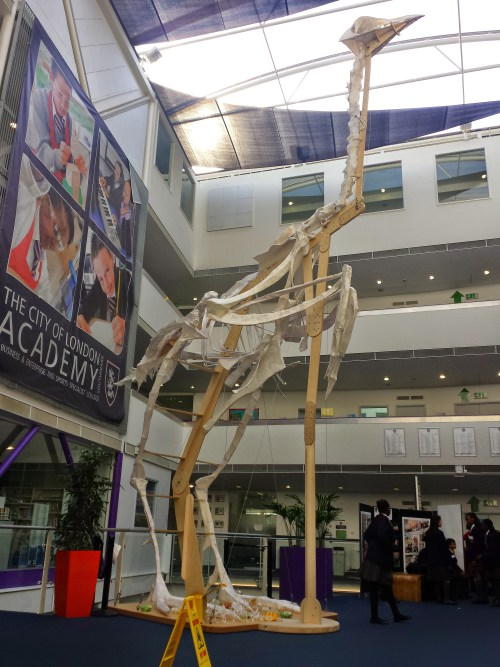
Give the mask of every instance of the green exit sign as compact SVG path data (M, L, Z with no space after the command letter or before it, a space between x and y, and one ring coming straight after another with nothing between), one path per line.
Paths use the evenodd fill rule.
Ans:
M474 392L473 397L475 399L486 399L488 396L486 392Z
M479 298L479 297L478 293L474 293L476 292L472 293L467 293L466 296L466 300L474 300Z

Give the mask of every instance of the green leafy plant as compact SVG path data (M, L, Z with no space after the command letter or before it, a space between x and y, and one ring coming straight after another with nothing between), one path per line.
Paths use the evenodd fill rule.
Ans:
M303 499L296 495L291 494L286 495L296 502L294 504L288 505L274 501L266 506L272 511L282 518L283 518L287 532L290 547L294 539L296 544L303 538L305 533L305 507ZM330 523L335 520L341 511L341 508L333 506L333 501L338 498L338 494L316 494L316 530L319 546L323 546L325 539L329 532L328 528Z
M108 459L108 455L97 449L83 451L78 463L71 468L69 483L67 487L68 499L66 510L58 523L55 539L56 547L60 550L93 550L99 531L105 508L106 500L106 493L111 485L110 481L103 476L100 471L103 462Z
M287 505L276 500L266 505L266 508L282 518L284 522L287 533L289 546L293 545L294 537L296 542L303 536L303 518L302 520L303 511L298 504L292 505ZM300 526L302 526L302 532L300 532Z

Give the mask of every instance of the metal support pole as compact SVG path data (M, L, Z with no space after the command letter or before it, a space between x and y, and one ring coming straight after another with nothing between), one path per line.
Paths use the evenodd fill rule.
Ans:
M422 509L421 502L421 491L419 479L417 475L416 474L414 478L415 484L415 502L416 510L420 511Z
M10 466L21 453L30 442L39 430L41 426L37 425L31 428L28 432L14 448L14 449L6 458L0 465L0 479Z
M273 567L275 560L275 540L267 538L267 545L268 546L267 553L266 573L267 585L267 596L272 599L273 596L272 583L273 571Z
M53 530L49 530L46 535L44 558L40 594L39 614L45 614L45 606L46 594L51 556L52 544L54 532Z
M3 18L0 31L0 80L2 80L6 65L12 36L14 31L16 15L19 6L17 0L15 0L10 12L5 16ZM22 3L19 10L22 10L23 3Z
M63 0L63 3L69 35L76 66L79 81L83 89L90 99L90 92L80 45L71 0Z
M115 539L115 532L111 530L107 532L106 541L106 546L104 562L104 575L103 588L100 613L106 616L108 606L113 560L113 555ZM115 458L108 520L108 528L112 529L116 527L122 468L123 456L123 452L117 452Z
M73 467L74 465L74 459L73 459L69 443L68 442L66 434L61 431L58 435L63 452L68 466Z

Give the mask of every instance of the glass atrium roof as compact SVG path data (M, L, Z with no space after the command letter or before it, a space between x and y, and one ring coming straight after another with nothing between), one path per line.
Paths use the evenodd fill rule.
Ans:
M284 4L276 1L221 0L217 3L200 0L181 0L173 5L190 11L193 16L203 15L202 8L231 6L234 18L241 7L243 13L230 29L198 21L180 30L169 32L167 28L180 25L166 19L161 9L173 4L167 0L141 0L141 6L149 5L156 9L157 25L164 30L131 31L129 17L135 0L113 0L114 6L140 57L147 75L158 88L181 92L159 95L167 114L181 102L183 109L191 104L188 98L209 98L220 108L252 107L281 110L337 112L346 110L346 88L353 55L339 41L340 35L361 15L391 18L416 13L425 15L392 41L373 61L371 83L370 110L388 110L457 105L491 101L500 99L497 83L500 65L500 4L494 0L342 0L326 3L310 0L285 3L289 8L313 7L306 11L288 15L269 13L269 8ZM500 124L500 115L474 121L473 126L491 127ZM243 12L249 5L260 8L258 15ZM244 20L258 21L242 26ZM175 40L179 34L192 36ZM200 104L195 117L200 118ZM262 20L269 15L279 17Z

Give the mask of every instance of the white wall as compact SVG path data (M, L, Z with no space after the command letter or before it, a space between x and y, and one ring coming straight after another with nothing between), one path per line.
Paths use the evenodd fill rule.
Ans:
M410 307L360 311L356 320L347 352L348 354L367 352L494 345L498 343L498 332L500 328L500 301L479 301L457 304ZM300 352L298 343L284 342L282 348L282 356L308 356L309 352ZM332 328L323 334L321 354L329 354L331 348ZM227 334L226 327L218 327L213 330L214 346L220 345ZM201 350L201 344L196 341L190 345L190 350L197 351ZM247 333L243 331L241 344L245 350L245 336L252 336L253 332Z
M376 390L363 390L333 391L326 402L322 392L318 395L317 408L333 408L333 417L340 418L355 414L360 417L360 408L368 406L387 407L391 416L396 416L396 407L407 408L416 405L425 405L427 416L455 415L455 404L463 404L459 395L462 386L444 386L436 388L423 387L397 388L387 388ZM262 392L258 406L260 419L296 419L300 408L305 407L305 392L284 391L287 387L283 387L283 392ZM493 402L500 402L500 385L495 384L487 385L468 385L469 395L469 405ZM195 394L194 411L198 411L204 394ZM404 395L423 396L421 400L398 400L397 397ZM474 392L484 392L486 399L473 399ZM235 403L234 408L245 408L245 399L239 403ZM227 419L229 414L225 414L222 419Z
M163 296L156 287L147 274L143 272L141 278L141 285L139 303L139 315L150 327L156 331L170 323L182 317L181 315L168 299Z
M500 458L491 456L489 428L499 428L500 422L496 417L471 417L464 418L458 417L371 419L336 420L334 424L323 420L316 425L316 464L342 464L429 465L468 465L485 464L498 465ZM254 424L247 427L244 438L229 463L252 465L262 464L273 465L277 463L304 464L304 436L302 424ZM216 426L207 434L199 459L209 462L219 462L234 434L236 426ZM453 428L474 427L478 456L454 456ZM420 456L418 445L418 428L439 428L440 434L441 456ZM384 430L400 428L405 430L406 456L385 456Z
M62 0L29 0L29 5L47 33L78 79L77 72L69 35L64 8Z
M366 214L359 217L335 234L332 239L331 255L358 253L498 237L498 183L500 179L500 164L495 157L499 152L500 136L485 138L458 139L425 145L375 151L366 156L365 164L376 164L401 160L402 164L405 207L401 210ZM265 250L282 231L281 221L281 182L283 178L305 174L324 172L325 186L325 203L337 199L344 163L344 158L332 161L204 180L199 183L195 225L196 242L195 269L252 264L253 256ZM469 150L485 146L490 194L489 199L447 204L437 204L435 155L462 150ZM208 191L237 183L254 187L254 227L212 232L206 231L207 203ZM226 253L229 246L232 253Z

